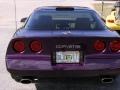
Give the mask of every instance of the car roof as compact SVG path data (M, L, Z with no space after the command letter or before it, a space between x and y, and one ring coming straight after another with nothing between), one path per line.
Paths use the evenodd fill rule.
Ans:
M45 10L49 11L48 10L56 11L56 9L66 9L63 11L67 11L67 8L69 11L69 9L73 10L72 9L75 11L76 10L91 10L89 11L93 10L92 11L94 10L88 7L84 7L76 6L45 6L43 7L39 7L34 10L37 11L47 11Z

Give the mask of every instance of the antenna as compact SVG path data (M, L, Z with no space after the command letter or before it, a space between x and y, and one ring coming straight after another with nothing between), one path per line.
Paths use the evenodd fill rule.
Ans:
M17 17L16 4L16 0L13 0L14 6L14 10L15 14L14 12L15 18L14 17L15 23L14 21L15 24L15 30L17 30Z
M104 0L102 0L102 11L101 15L103 16L104 6Z

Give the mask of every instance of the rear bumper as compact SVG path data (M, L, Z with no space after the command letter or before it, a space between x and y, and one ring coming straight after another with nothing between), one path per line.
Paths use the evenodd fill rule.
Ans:
M97 70L85 70L87 71L83 70L74 70L64 71L60 70L48 71L32 70L27 71L29 70L23 70L25 71L21 70L23 71L18 70L20 71L16 70L10 70L8 71L12 74L10 75L18 76L22 78L23 77L29 77L42 79L45 78L43 79L48 78L72 78L76 77L74 78L79 77L88 77L99 76L103 76L108 75L115 76L120 74L120 68L116 68L118 69L111 69Z
M51 64L51 60L50 56L18 56L9 56L6 58L6 62L7 68L10 73L14 75L23 76L30 76L47 77L73 77L90 76L108 75L117 74L119 74L120 72L120 55L116 54L117 55L110 55L106 56L106 55L103 56L97 55L96 54L93 60L92 56L90 56L85 59L83 64L59 64L53 65Z

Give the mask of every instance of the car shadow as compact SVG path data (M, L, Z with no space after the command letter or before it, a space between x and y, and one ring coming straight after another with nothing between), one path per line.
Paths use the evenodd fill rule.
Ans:
M62 80L55 82L43 82L36 84L36 89L39 90L120 90L120 77L116 78L114 82L110 84L106 84L100 83L100 79L98 78L92 77L94 78L85 78L73 79L66 81L67 80Z

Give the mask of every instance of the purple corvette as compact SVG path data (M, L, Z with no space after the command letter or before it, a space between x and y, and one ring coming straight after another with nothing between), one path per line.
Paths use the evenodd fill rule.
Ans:
M12 78L16 80L17 82L26 83L31 83L29 82L36 83L40 81L40 80L44 80L64 78L88 77L93 76L112 76L112 77L116 76L120 74L120 37L118 33L114 31L109 30L105 25L98 14L93 10L89 8L85 7L52 7L48 6L50 7L43 7L35 9L33 13L26 20L26 22L24 18L22 21L25 21L25 25L21 28L17 30L10 42L6 53L6 64L8 72L11 74Z

